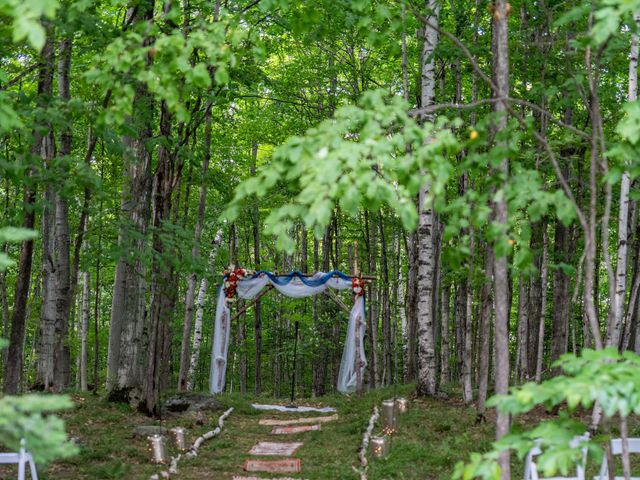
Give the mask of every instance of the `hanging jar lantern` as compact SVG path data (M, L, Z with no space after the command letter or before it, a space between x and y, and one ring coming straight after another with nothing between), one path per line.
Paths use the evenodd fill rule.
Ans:
M170 430L170 434L173 445L177 450L183 451L187 449L186 434L186 429L182 427L175 427Z
M397 412L401 414L404 413L408 410L409 406L409 402L406 398L402 397L400 397L395 400L396 408Z
M156 434L151 436L147 437L148 443L148 449L150 453L152 463L160 464L164 464L168 462L168 458L166 450L166 438L161 435Z
M397 425L396 402L392 399L390 400L385 400L382 402L381 409L382 431L388 435L393 435L397 430Z
M371 438L370 443L370 447L372 454L375 458L383 458L387 456L389 452L389 438L385 436L376 436Z

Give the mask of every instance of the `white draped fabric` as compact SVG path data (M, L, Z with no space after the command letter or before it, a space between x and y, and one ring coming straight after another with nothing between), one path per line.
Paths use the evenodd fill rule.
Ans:
M287 297L300 298L316 295L330 288L341 290L352 288L352 278L340 272L319 272L311 276L305 276L296 271L287 275L276 275L270 272L260 271L249 277L243 278L237 281L237 297L248 300L253 299L265 288L270 285ZM357 364L359 364L361 375L366 363L363 340L365 331L365 304L363 296L357 296L351 311L340 369L337 389L344 394L356 390L357 378ZM218 293L212 350L210 377L210 393L218 393L224 390L230 332L230 310L224 289L220 287Z

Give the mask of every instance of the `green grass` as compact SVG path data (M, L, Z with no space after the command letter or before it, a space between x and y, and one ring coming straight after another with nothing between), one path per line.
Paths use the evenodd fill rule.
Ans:
M486 448L493 435L492 425L474 426L474 411L458 403L439 400L415 400L406 414L401 417L399 433L393 438L390 457L380 460L370 459L369 479L416 479L448 477L456 461L467 457L471 450ZM41 477L45 479L147 479L159 468L149 463L144 439L133 438L134 425L155 423L151 420L132 411L127 406L107 403L94 396L76 396L76 410L65 414L69 435L81 437L81 453L76 457L54 464ZM285 441L304 440L304 445L296 454L302 461L303 473L297 476L311 480L356 479L352 466L358 464L358 447L373 407L394 394L393 388L368 393L361 399L336 395L298 403L332 405L338 410L339 420L321 425L323 430L287 436ZM233 474L242 474L242 466L249 450L256 441L274 439L270 434L271 427L257 425L261 417L292 417L290 413L258 412L249 405L257 399L228 393L219 397L225 407L233 406L235 410L229 418L221 435L203 445L198 458L181 462L178 478L188 480L206 478L230 479ZM206 426L198 426L177 416L163 419L166 426L180 425L189 428L190 439L213 428L219 416L217 412ZM396 388L397 395L410 396L413 389L411 385ZM263 402L274 402L268 398L258 398Z
M475 411L452 395L450 399L413 399L408 412L400 417L399 432L393 437L390 455L384 459L370 458L369 480L398 479L448 479L456 462L468 459L471 452L487 450L494 436L493 415L488 415L487 424L475 425ZM149 462L145 439L133 437L133 428L137 425L150 425L159 423L130 410L128 406L108 403L93 395L73 395L77 407L64 415L70 435L81 438L81 453L75 457L55 463L41 473L41 479L146 479L161 469ZM305 445L294 455L302 460L302 473L296 477L312 480L357 479L351 466L358 465L358 449L373 406L395 394L411 397L413 386L399 386L370 392L361 399L339 395L298 402L302 404L334 406L338 411L339 419L322 425L322 430L278 437L276 441L302 440ZM242 474L242 466L252 445L261 440L275 440L270 433L271 427L257 425L261 417L296 417L290 413L261 412L253 410L250 405L251 401L273 402L273 399L226 394L218 397L225 407L233 406L235 410L228 419L221 435L204 443L197 458L180 462L179 474L171 478L187 480L214 479L230 479L235 474ZM165 426L182 426L188 428L190 443L196 436L214 428L221 412L216 412L205 425L196 425L193 418L178 416L162 419ZM548 414L542 411L523 417L519 423L533 424ZM512 478L521 478L522 465L514 456ZM0 478L15 478L8 467L2 468ZM638 433L638 424L634 421L631 433ZM380 433L378 424L373 433Z

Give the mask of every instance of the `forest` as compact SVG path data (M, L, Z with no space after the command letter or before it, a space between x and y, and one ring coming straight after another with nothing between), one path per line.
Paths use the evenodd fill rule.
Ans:
M164 422L167 398L190 392L210 393L237 412L219 421L234 434L255 440L249 402L336 405L345 422L343 470L324 470L319 459L306 478L423 478L514 478L521 475L525 453L541 442L558 449L541 463L548 474L570 470L581 458L578 446L566 447L573 436L591 432L588 457L613 459L608 438L623 438L622 478L630 478L629 437L640 437L640 104L637 100L640 0L458 0L0 0L0 261L1 345L0 451L16 451L24 437L40 465L50 465L45 478L149 478L151 470L114 467L69 439L91 415L121 415L119 422ZM351 466L372 408L388 395L414 401L387 462L372 460L357 477ZM437 466L419 463L430 453L418 431L435 424L434 436L472 435L475 439ZM229 479L235 471L225 464L207 469L196 461L195 479L212 472ZM399 454L404 430L415 448L414 459ZM459 415L465 427L437 424L439 408L450 419ZM288 294L280 287L288 281L316 293ZM80 471L83 462L98 462L104 470ZM250 283L265 280L266 289L248 293ZM223 445L234 443L230 432L222 430ZM420 468L398 472L414 460Z

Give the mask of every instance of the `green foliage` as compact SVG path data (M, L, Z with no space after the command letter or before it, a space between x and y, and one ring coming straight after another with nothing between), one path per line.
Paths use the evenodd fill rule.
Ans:
M6 396L0 399L0 442L13 451L19 451L21 439L25 438L27 449L31 452L38 463L47 463L55 459L68 457L77 453L77 448L68 439L64 426L64 421L57 416L49 413L70 408L74 405L68 396L30 394L19 396Z
M591 440L584 440L572 448L569 444L572 438L585 433L587 426L569 417L580 408L590 408L597 402L607 417L618 415L625 417L631 414L640 414L640 377L637 372L640 367L640 356L628 351L622 354L611 348L598 351L585 349L580 356L566 354L555 364L563 369L564 374L538 384L531 382L512 389L511 393L492 397L486 404L514 416L532 411L536 406L544 406L547 410L566 403L566 411L561 413L558 419L544 421L529 431L513 432L494 443L492 449L484 454L473 454L469 463L461 463L456 466L454 478L466 479L477 478L489 479L500 478L496 460L499 452L509 448L514 451L521 460L535 444L543 451L536 462L546 477L559 473L566 475L582 458L581 448L587 447L589 454L597 461L602 455L601 448Z
M424 183L429 183L432 196L441 195L452 171L444 155L453 155L461 148L447 122L421 125L407 113L408 105L397 96L388 97L382 90L365 92L358 105L339 108L333 119L324 121L301 137L293 137L274 152L273 162L256 177L246 180L237 188L235 197L224 215L231 220L237 217L239 205L252 194L262 198L281 181L294 189L294 201L272 210L266 221L265 231L277 237L279 247L291 253L295 244L289 236L294 219L300 217L319 239L331 218L333 208L337 205L353 217L364 204L373 211L386 203L397 214L406 229L415 229L417 214L413 198Z
M39 50L45 45L46 34L41 22L43 17L50 19L54 17L59 5L59 0L0 0L0 16L8 17L12 19L13 23L12 28L12 37L14 42L20 42L26 40L34 49Z
M25 439L27 447L38 463L47 463L54 459L68 457L78 452L73 444L68 441L63 422L60 418L49 413L73 407L71 400L65 396L42 395L32 394L19 396L5 396L0 399L0 443L15 451L19 451L21 439ZM0 229L0 243L15 243L36 238L38 234L31 230L12 227L5 227ZM0 252L0 272L14 263L6 254ZM8 345L7 339L0 339L0 350Z
M13 227L4 227L0 229L0 243L17 243L26 240L37 238L37 232L25 229ZM15 261L10 258L6 253L0 251L0 272L4 271L7 268L15 264Z

